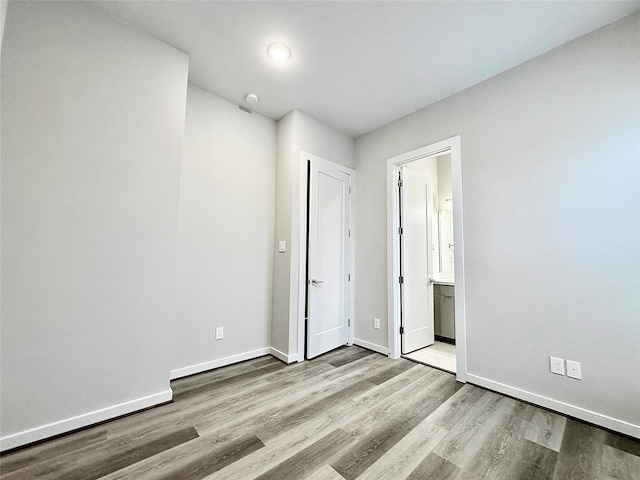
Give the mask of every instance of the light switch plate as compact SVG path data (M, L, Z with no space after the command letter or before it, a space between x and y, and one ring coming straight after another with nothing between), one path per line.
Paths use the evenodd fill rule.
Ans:
M286 249L286 241L279 241L279 245L278 252L281 253L285 253Z
M374 329L380 329L380 319L378 318L374 318Z
M217 327L215 332L216 336L216 340L224 339L223 338L224 336L223 331L223 327Z

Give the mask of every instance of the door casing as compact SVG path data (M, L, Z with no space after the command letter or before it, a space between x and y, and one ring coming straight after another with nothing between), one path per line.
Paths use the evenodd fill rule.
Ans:
M305 320L307 265L307 228L308 202L307 197L308 185L307 162L324 163L350 176L351 193L348 197L349 221L351 234L348 243L349 254L348 267L350 278L348 285L348 310L350 322L348 329L348 345L352 345L354 336L354 294L355 272L354 249L355 236L353 203L355 198L355 171L349 168L303 151L300 156L299 203L300 207L299 216L299 245L298 298L298 333L297 362L305 361L306 324Z
M399 263L398 214L398 196L397 179L400 166L406 163L423 158L451 153L454 230L454 242L456 246L454 254L455 296L455 310L457 381L467 382L466 319L463 218L461 151L461 136L456 136L387 159L387 251L388 285L388 334L389 356L393 358L400 358L400 292L398 280L400 273Z

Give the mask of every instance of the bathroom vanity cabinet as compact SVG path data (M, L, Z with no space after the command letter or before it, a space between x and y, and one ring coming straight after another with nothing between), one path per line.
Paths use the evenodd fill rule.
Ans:
M435 283L434 286L434 332L435 336L442 337L442 340L448 340L453 341L455 338L455 325L454 320L455 316L454 303L454 295L455 287L452 285L446 285Z

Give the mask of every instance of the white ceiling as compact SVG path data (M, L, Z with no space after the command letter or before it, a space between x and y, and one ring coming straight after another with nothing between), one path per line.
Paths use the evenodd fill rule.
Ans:
M191 82L235 103L243 104L246 93L256 93L261 101L251 109L275 120L296 108L352 136L357 136L469 87L569 41L640 9L640 0L607 2L593 1L507 2L459 1L370 2L290 1L286 2L196 1L108 1L96 2L100 7L190 55L189 77ZM284 42L291 47L294 56L286 65L273 64L266 56L266 47L273 42Z

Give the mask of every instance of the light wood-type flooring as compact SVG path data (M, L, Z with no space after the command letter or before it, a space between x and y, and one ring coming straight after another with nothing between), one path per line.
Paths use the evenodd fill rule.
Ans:
M414 361L438 368L452 373L456 373L456 346L445 342L435 341L434 344L408 354L404 355L404 357Z
M524 479L640 479L640 442L583 423L474 386L457 383L453 375L405 359L393 360L357 347L345 347L312 360L287 366L268 356L174 381L174 402L0 456L0 479L137 479L236 479L313 480Z

